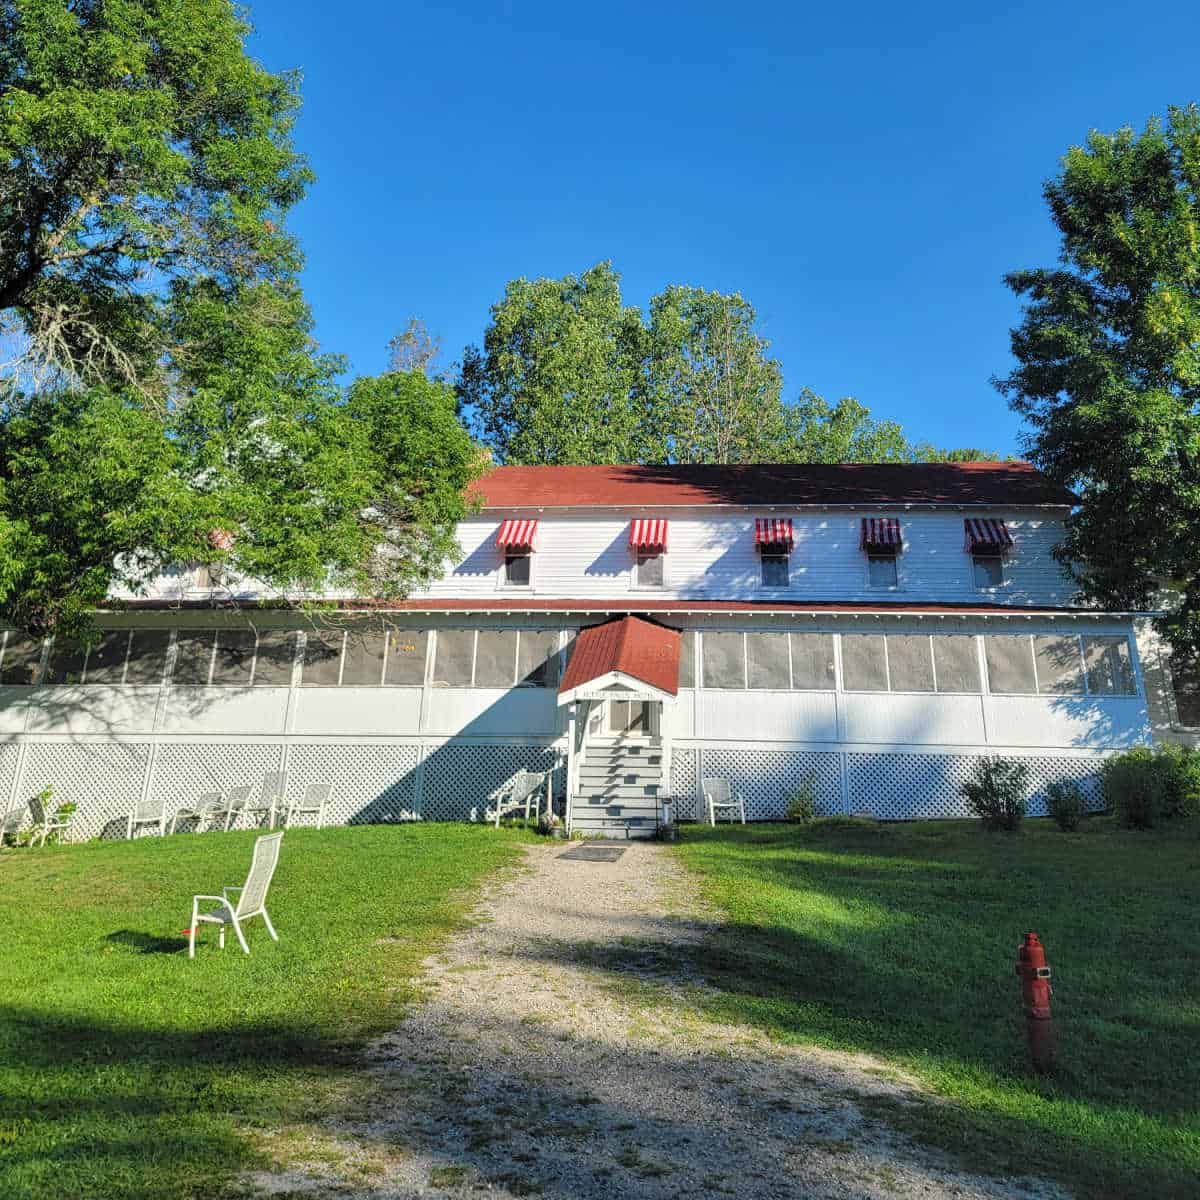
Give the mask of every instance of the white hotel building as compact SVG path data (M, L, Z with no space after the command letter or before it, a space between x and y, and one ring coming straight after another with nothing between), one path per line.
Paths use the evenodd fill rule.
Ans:
M1029 762L1031 812L1038 813L1047 781L1073 777L1093 789L1103 754L1152 740L1152 726L1171 724L1153 679L1149 698L1132 614L1080 608L1052 552L1073 499L1025 464L689 467L501 467L479 481L483 507L460 525L461 556L431 588L387 609L346 601L316 621L288 608L256 604L253 591L213 587L205 568L183 569L100 615L106 636L88 655L7 631L0 661L0 805L51 784L57 800L78 803L74 837L116 831L141 798L184 807L203 791L259 782L266 771L285 770L292 795L315 780L332 782L334 822L467 819L484 813L518 769L554 769L558 799L576 830L621 836L651 833L667 795L683 819L696 814L700 778L721 775L746 795L750 819L781 817L787 791L811 780L823 812L868 812L886 820L964 815L959 787L981 755L1002 754Z

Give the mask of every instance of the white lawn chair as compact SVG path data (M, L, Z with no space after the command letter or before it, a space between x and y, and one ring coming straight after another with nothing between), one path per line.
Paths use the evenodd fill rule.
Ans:
M59 820L56 814L51 814L42 798L36 795L28 799L28 808L32 819L30 835L30 846L39 845L44 846L49 834L56 831L65 831L69 825L69 820Z
M278 859L283 831L259 837L256 841L251 867L245 883L242 887L224 887L221 896L197 895L193 897L192 917L189 930L189 958L194 958L196 933L200 923L215 923L219 929L219 947L224 948L226 926L231 924L244 953L250 953L242 927L246 921L256 916L261 916L272 939L278 942L278 937L266 910L265 899ZM213 901L219 906L215 909L200 913L201 901ZM236 900L231 898L231 893L240 893Z
M212 815L214 820L221 817L224 821L224 830L228 831L235 826L245 810L253 789L253 785L242 785L231 789L226 793L223 803L216 808Z
M182 807L174 813L171 824L171 834L176 833L179 820L196 821L196 832L202 832L219 811L223 810L225 798L221 791L202 793L193 804Z
M12 837L15 843L17 836L27 825L28 807L26 803L21 803L7 810L0 818L0 845L4 844L5 838Z
M136 804L128 817L127 836L131 840L141 826L156 826L160 837L166 834L167 819L165 799L161 801L145 800Z
M256 825L261 825L265 816L268 828L274 829L277 818L285 812L286 774L283 772L267 772L264 776L257 801L245 805L244 811L247 816L253 819Z
M703 792L708 819L714 827L717 822L718 811L728 811L731 823L738 815L742 824L746 824L745 801L741 793L732 793L728 780L717 778L704 778L703 783Z
M289 804L284 820L284 828L289 828L295 816L314 816L316 820L316 829L323 828L327 808L331 795L332 785L327 783L312 783L307 785L300 801Z
M526 820L538 814L541 793L544 788L548 792L550 776L548 772L532 772L520 771L514 777L506 792L498 798L494 812L487 815L494 817L494 824L498 829L502 817L522 813Z

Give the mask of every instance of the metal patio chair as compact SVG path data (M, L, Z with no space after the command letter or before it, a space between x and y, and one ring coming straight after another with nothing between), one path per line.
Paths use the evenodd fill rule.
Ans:
M728 780L720 778L705 778L702 785L707 815L710 823L715 827L718 811L728 811L731 823L737 814L742 824L746 824L745 801L741 792L733 793Z
M289 804L284 819L284 828L289 828L294 817L299 816L314 816L316 820L316 829L322 828L324 823L333 785L326 783L309 783L305 788L302 798Z
M273 829L277 819L286 812L286 773L277 771L264 773L258 798L252 803L247 803L244 809L245 814L254 820L256 825L261 825L265 816L268 828Z
M201 923L217 924L219 932L219 948L224 949L226 925L231 925L244 952L248 955L250 951L242 928L244 923L253 917L261 916L272 940L279 940L265 907L266 897L278 860L283 831L259 837L255 843L251 867L245 883L240 887L224 887L220 896L198 894L193 897L192 917L189 929L189 958L194 958L196 933ZM202 901L214 901L219 907L202 913L199 908ZM230 893L239 893L235 900Z
M202 832L213 819L217 812L223 809L225 798L221 791L214 791L201 794L194 803L181 807L174 813L171 823L171 834L175 833L180 820L196 822L196 832Z
M27 804L32 821L31 825L30 846L39 845L44 846L50 833L58 831L66 831L70 823L70 817L64 820L59 820L56 813L51 814L41 796L30 796Z
M498 829L502 817L523 813L525 820L538 815L541 791L548 790L550 773L520 771L514 777L506 791L497 799L495 810L486 814L494 819L494 824Z
M137 803L131 811L128 818L127 835L129 839L134 838L138 829L143 826L156 826L159 836L165 836L167 823L166 804L165 800L158 801L146 800Z
M219 818L224 819L224 830L228 831L236 825L244 812L253 789L253 785L241 785L230 789L225 795L223 801L212 814L214 819Z

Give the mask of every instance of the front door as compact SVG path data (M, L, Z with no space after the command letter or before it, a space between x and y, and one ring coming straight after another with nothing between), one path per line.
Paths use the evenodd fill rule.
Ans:
M610 735L620 737L648 737L652 734L651 717L651 702L632 700L610 700L608 704L608 731Z

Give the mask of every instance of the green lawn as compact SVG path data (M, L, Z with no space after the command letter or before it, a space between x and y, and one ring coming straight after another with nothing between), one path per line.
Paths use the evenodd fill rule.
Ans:
M318 1113L353 1087L352 1063L365 1038L394 1025L414 996L418 962L459 924L472 891L487 873L514 860L521 834L477 827L441 825L289 831L267 905L282 939L276 946L259 920L250 924L251 957L243 956L231 935L223 954L210 931L189 962L180 932L190 920L190 895L245 880L254 833L188 835L0 854L0 1196L34 1200L71 1195L109 1200L225 1196L237 1172L262 1160L254 1131Z
M728 918L705 949L705 973L718 988L713 1015L766 1028L779 1039L865 1051L913 1070L953 1103L890 1109L883 1114L925 1142L955 1150L975 1166L1005 1173L1033 1169L1095 1197L1200 1196L1200 824L1152 833L1123 832L1098 819L1071 836L1034 821L1017 835L985 834L969 822L688 830L678 852ZM1019 937L1032 928L1043 937L1052 969L1061 1068L1053 1080L1034 1078L1025 1071L1015 954Z

